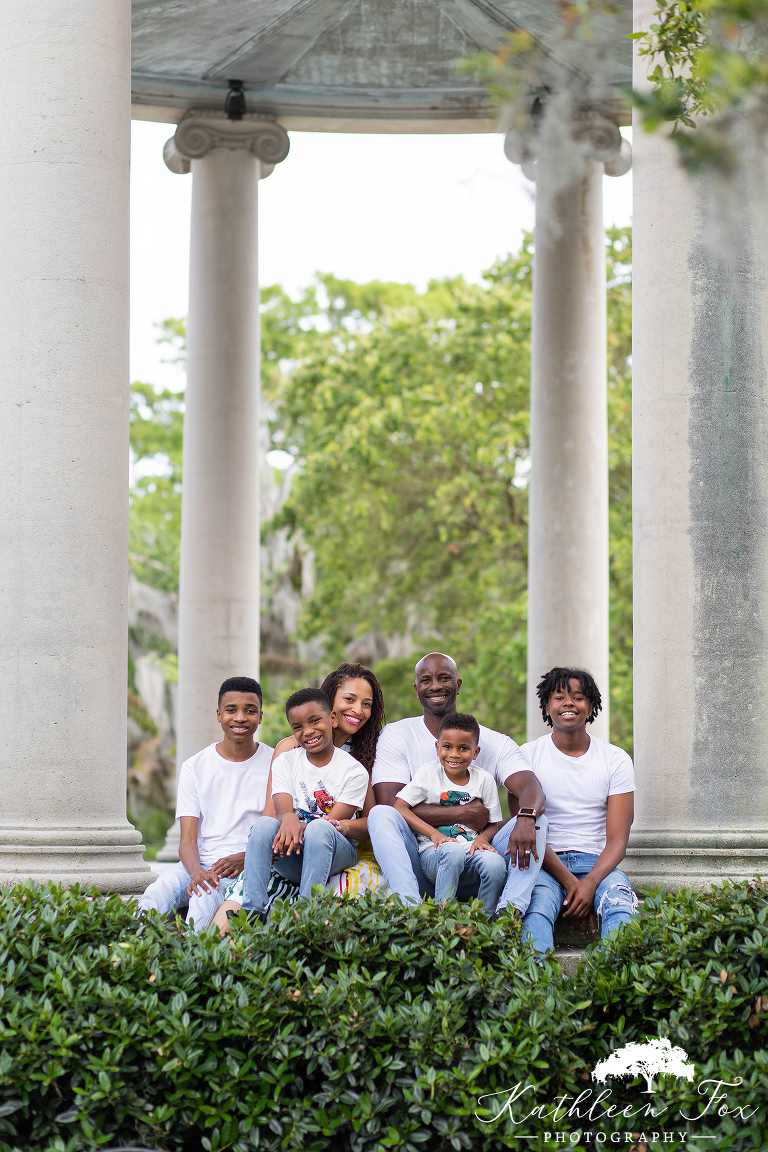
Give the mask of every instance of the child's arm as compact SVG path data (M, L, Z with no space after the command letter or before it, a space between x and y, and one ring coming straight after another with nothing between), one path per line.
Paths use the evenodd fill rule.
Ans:
M272 847L273 853L290 856L294 851L297 856L301 851L304 827L293 807L293 796L289 793L280 792L273 795L272 799L274 804L276 818L280 821L280 827L273 841Z
M564 914L567 915L572 896L579 885L579 879L568 870L554 851L547 845L542 863L542 869L548 872L566 891L564 903ZM579 930L583 933L587 923L594 930L597 926L597 921L592 908L585 915L576 917L571 921L579 925Z
M487 825L471 843L468 855L471 857L476 851L490 851L495 852L496 850L491 843L491 841L501 826L501 822L494 822Z
M568 870L554 851L547 844L542 865L542 869L550 874L566 890L565 903L566 909L573 891L577 888L579 883L578 878Z
M542 869L547 872L565 888L567 892L578 883L577 878L568 870L554 851L547 844L542 865Z
M179 856L180 860L190 875L191 881L187 890L188 895L201 895L210 893L211 889L206 885L210 884L213 889L218 889L218 878L213 870L204 869L200 862L198 846L199 817L181 816L180 821L180 833Z
M281 739L276 746L271 759L271 765L283 753L287 751L293 750L299 746L295 736L291 735Z
M443 843L453 840L455 842L456 838L446 836L438 830L417 817L407 803L400 798L396 798L394 804L395 809L401 814L414 832L427 836L431 839L436 850Z
M368 840L367 817L369 812L376 802L372 787L369 782L362 817L358 819L346 818L336 815L336 808L347 807L343 805L335 805L331 812L325 815L324 819L328 820L344 835L349 839L359 842Z
M266 799L263 814L265 816L275 817L275 809L272 794L272 768L270 764L270 768L266 788ZM275 756L279 755L276 749ZM275 757L273 756L273 762Z

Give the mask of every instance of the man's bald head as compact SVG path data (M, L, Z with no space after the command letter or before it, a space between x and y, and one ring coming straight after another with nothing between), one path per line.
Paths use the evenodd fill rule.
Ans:
M415 689L419 700L425 712L440 717L455 710L455 705L461 686L456 663L451 657L443 653L432 652L421 658L415 667Z
M415 667L415 678L417 679L421 668L424 663L428 661L436 661L443 662L453 670L454 674L458 677L458 671L456 663L449 655L443 653L433 652L422 657L417 663Z

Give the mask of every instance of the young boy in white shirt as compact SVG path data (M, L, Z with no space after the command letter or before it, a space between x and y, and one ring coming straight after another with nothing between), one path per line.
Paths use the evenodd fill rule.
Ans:
M543 718L553 731L523 745L521 751L546 793L548 832L544 859L530 866L537 875L523 923L523 939L530 939L537 953L553 948L553 927L562 907L564 916L578 922L596 916L601 918L601 935L605 937L628 921L638 906L628 878L618 867L625 855L633 817L635 784L632 761L625 751L585 731L601 710L601 694L592 676L585 670L558 667L550 670L536 686Z
M266 920L267 888L271 867L299 886L300 899L309 899L314 885L325 885L331 877L355 865L358 858L358 845L340 832L332 822L351 819L364 804L369 782L368 772L363 765L333 742L333 715L331 702L320 689L306 688L292 694L286 704L286 716L299 747L282 753L274 762L272 770L272 795L276 817L261 816L252 827L245 856L242 909L249 913L248 920Z
M506 880L507 867L505 859L489 843L503 819L494 776L474 765L479 752L480 727L473 715L454 713L442 718L439 724L435 758L418 768L410 782L397 793L394 806L417 836L421 867L427 878L434 883L436 901L445 901L455 896L460 880L479 880L479 896L489 917L493 914ZM422 803L445 805L452 808L468 803L478 798L488 810L490 818L481 838L470 826L460 822L435 828L418 818L411 809Z
M154 909L166 913L189 902L188 921L197 932L208 927L242 869L248 835L252 824L264 811L272 748L256 741L255 735L262 718L262 690L257 680L239 675L225 680L219 691L217 717L223 732L223 740L205 748L183 764L179 776L176 814L181 827L179 854L180 862L165 868L139 899L139 910Z

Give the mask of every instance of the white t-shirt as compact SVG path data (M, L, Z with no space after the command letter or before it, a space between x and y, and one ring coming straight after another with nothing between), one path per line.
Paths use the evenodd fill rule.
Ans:
M214 743L183 763L179 775L176 814L177 818L188 816L199 818L198 849L202 867L207 868L221 858L245 850L251 825L263 814L266 800L266 789L273 748L260 742L256 753L244 762L232 762L219 755Z
M608 795L635 792L633 764L628 754L622 749L594 736L590 736L590 747L583 756L574 757L563 754L554 744L552 734L548 733L521 746L522 755L539 780L546 796L545 812L548 822L547 845L557 852L574 851L601 854L606 842L606 817Z
M332 758L326 766L318 767L312 764L303 748L296 748L283 753L274 761L272 773L272 794L289 793L293 796L294 810L302 820L317 819L328 813L335 803L345 803L356 809L363 809L369 781L367 769L348 753L339 748L335 748Z
M489 809L489 823L501 822L502 815L496 782L490 773L478 768L473 764L469 769L469 781L463 785L456 784L445 772L439 760L436 756L432 761L424 764L416 770L411 781L396 794L412 808L423 802L449 806L462 805L477 797ZM445 835L465 840L467 850L477 834L474 830L462 824L448 825L439 828ZM433 841L426 835L417 832L419 852L434 848Z
M402 719L386 725L379 736L372 774L372 783L395 782L405 785L412 779L418 768L436 758L436 739L426 726L423 716ZM474 765L489 773L501 787L512 773L529 769L516 743L508 736L480 725L480 751Z

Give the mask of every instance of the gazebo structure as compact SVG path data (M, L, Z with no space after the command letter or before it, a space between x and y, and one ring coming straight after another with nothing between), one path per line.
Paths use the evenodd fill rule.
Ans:
M135 1L131 38L129 0L42 0L37 6L5 14L1 79L6 127L0 182L2 373L0 668L2 691L0 882L55 879L133 893L150 880L139 837L125 817L128 449L128 192L130 116L177 125L164 153L170 169L193 180L180 605L179 759L215 739L210 702L225 675L256 672L259 652L258 445L259 361L257 226L258 181L289 158L290 131L487 133L499 129L485 92L455 70L456 59L498 46L506 31L525 28L546 47L553 43L560 16L555 0L241 0ZM745 221L738 260L727 265L710 253L705 194L682 174L668 140L637 133L635 143L635 686L637 815L627 866L635 882L704 883L763 870L768 860L768 728L759 694L768 679L766 555L768 506L764 275ZM608 56L615 95L600 109L601 130L585 142L581 168L564 184L556 155L541 155L534 170L540 200L556 204L557 227L537 219L534 270L530 500L529 683L555 662L586 665L608 687L608 527L603 173L623 170L617 125L627 121L619 90L631 75L630 13ZM654 5L638 0L635 24L648 27ZM541 729L531 700L529 735Z

